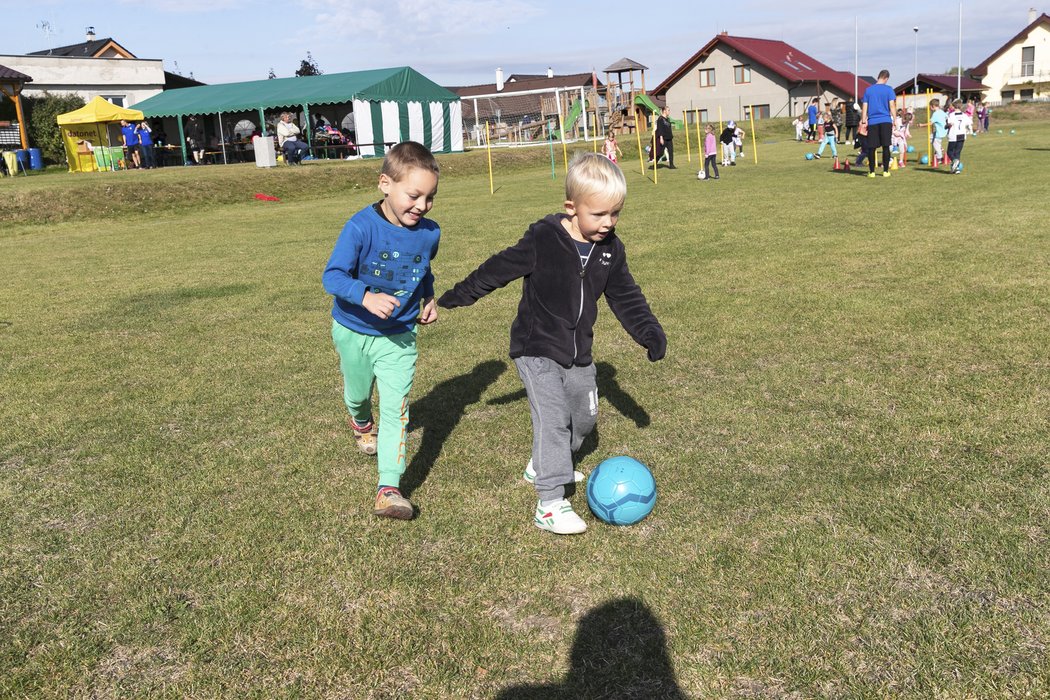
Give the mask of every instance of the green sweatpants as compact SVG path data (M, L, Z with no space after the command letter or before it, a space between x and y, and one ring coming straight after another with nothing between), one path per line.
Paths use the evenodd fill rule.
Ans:
M408 397L413 383L417 354L415 330L392 336L371 336L352 331L333 320L332 331L333 342L340 359L340 367L344 382L343 398L350 416L360 425L372 419L371 402L373 387L379 389L378 462L379 485L397 487L406 467L406 442L409 413Z

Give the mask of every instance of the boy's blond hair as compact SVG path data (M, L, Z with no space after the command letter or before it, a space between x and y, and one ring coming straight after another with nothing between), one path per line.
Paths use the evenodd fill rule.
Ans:
M940 105L940 101L938 98L934 98L930 100L930 106L933 107L939 107Z
M411 141L404 141L394 146L385 156L381 173L396 182L401 180L410 169L417 168L430 171L439 176L440 167L436 159L427 147L417 142Z
M616 200L622 205L626 198L627 187L625 178L619 167L605 156L594 153L578 152L571 160L565 182L566 199L575 202L591 196L607 197Z

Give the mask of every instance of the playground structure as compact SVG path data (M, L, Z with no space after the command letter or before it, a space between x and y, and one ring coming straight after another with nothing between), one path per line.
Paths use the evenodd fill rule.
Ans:
M640 125L643 133L651 129L650 118L659 112L659 107L647 96L645 84L645 72L649 68L628 58L623 58L604 69L606 76L606 100L609 112L608 129L622 135L632 133ZM635 83L635 72L639 73L639 82Z

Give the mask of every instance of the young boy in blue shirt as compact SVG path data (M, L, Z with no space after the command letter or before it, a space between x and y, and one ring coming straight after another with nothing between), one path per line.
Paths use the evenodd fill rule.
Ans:
M584 477L574 470L574 455L597 422L596 372L591 352L594 325L598 311L597 301L604 295L615 316L635 341L647 349L650 362L660 360L666 352L666 335L628 269L624 247L614 230L626 196L626 181L618 166L599 154L583 152L573 157L566 178L565 214L553 214L533 224L517 244L491 257L469 276L441 296L437 303L447 309L470 305L488 293L523 277L522 297L510 334L510 355L525 386L533 423L532 458L525 470L525 480L532 481L539 497L532 522L539 528L558 534L578 534L587 528L566 499L566 486Z
M439 164L429 150L419 143L407 141L394 146L385 157L378 183L385 198L359 211L343 227L323 275L324 290L334 296L332 336L339 357L344 386L343 396L358 449L366 454L378 454L379 485L374 508L374 515L408 520L415 514L412 504L398 490L406 464L406 438L409 415L408 395L413 382L416 360L416 323L429 324L437 320L431 263L437 253L440 235L439 225L424 216L431 209L438 189ZM377 429L372 413L372 387L379 392L379 424Z

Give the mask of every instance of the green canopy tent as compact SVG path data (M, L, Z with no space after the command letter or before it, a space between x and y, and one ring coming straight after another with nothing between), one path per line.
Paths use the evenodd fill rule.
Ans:
M353 112L359 151L362 156L382 156L387 145L407 140L419 141L435 152L457 152L463 150L461 99L408 66L364 71L200 86L169 90L134 105L148 118L173 117L178 121L184 161L186 156L183 117L191 115L219 115L231 113L257 112L265 134L265 109L302 109L309 124L309 105L347 105ZM305 129L309 140L311 129Z

